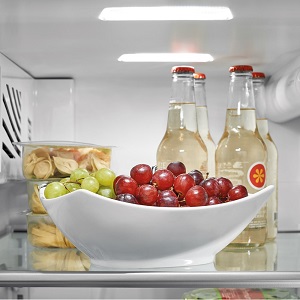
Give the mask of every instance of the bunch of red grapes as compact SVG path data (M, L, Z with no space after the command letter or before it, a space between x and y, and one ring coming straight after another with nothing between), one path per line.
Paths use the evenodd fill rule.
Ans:
M232 182L227 178L223 177L215 178L216 177L205 178L200 170L194 170L187 173L185 165L181 162L177 161L169 164L166 169L161 169L154 171L148 164L139 164L133 167L130 172L130 176L122 175L117 176L114 181L114 189L117 200L130 203L150 206L169 207L176 207L189 206L187 207L214 205L236 200L248 196L247 188L242 185L233 186Z

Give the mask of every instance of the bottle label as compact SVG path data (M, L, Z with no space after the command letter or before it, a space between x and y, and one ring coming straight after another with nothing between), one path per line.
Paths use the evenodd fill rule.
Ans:
M265 298L262 292L258 289L240 289L224 288L219 290L221 297L221 299L265 299Z
M289 289L282 289L272 288L266 289L252 288L254 289L248 288L243 288L239 289L231 288L219 288L221 289L213 288L201 288L185 293L183 298L186 300L193 299L208 299L221 300L230 299L234 300L249 299L247 300L253 299L257 300L258 299L299 299L295 293Z
M249 169L247 174L247 178L249 183L253 188L258 190L262 189L265 185L266 179L266 170L265 165L261 162L257 162L253 164L252 164Z

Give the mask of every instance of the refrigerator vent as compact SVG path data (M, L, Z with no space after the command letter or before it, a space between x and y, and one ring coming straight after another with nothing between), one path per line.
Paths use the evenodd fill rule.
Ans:
M22 169L22 146L13 144L16 142L27 142L33 139L46 140L74 140L74 103L73 98L74 80L69 78L63 79L34 79L11 61L9 60L0 53L0 148L0 184L4 183L8 180L24 180ZM40 111L48 113L41 115ZM55 109L59 104L59 110ZM64 121L68 118L68 124ZM63 126L64 130L60 130Z
M13 159L17 157L21 157L21 151L18 146L14 145L13 142L21 142L21 120L22 122L21 115L21 92L18 90L6 84L6 94L4 90L2 101L3 107L2 114L2 124L4 136L2 142L2 150L9 158Z
M0 135L1 141L1 160L0 183L13 179L23 179L21 163L22 159L22 147L14 144L14 142L29 141L31 140L31 131L32 127L31 110L29 104L30 99L32 103L32 97L33 93L32 86L28 80L19 78L8 78L2 77L1 88L1 107L0 105L1 129Z

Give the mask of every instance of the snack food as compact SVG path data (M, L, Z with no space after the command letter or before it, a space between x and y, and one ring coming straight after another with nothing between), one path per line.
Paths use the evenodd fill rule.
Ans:
M28 204L30 211L36 214L45 214L47 213L45 209L40 200L39 195L39 191L38 186L49 182L45 181L27 181L27 186L28 200Z
M83 253L76 249L38 249L36 248L31 251L29 256L30 264L30 268L35 270L48 271L85 271L89 270L90 266L90 259Z
M51 219L47 214L39 214L27 213L27 231L28 239L31 244L36 247L44 247L65 248L76 248L62 233L56 226Z
M87 169L90 172L94 172L104 167L110 167L111 157L111 147L105 147L94 145L85 144L70 142L66 143L60 142L32 142L28 143L17 143L23 147L23 173L26 179L33 180L50 180L62 178L69 176L74 169L81 168Z

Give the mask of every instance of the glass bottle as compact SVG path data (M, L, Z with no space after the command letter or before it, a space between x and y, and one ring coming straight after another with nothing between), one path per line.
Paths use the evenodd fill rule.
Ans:
M194 87L196 107L197 116L198 132L207 148L208 156L208 169L209 177L215 177L215 150L216 146L211 136L209 128L208 113L206 99L206 89L205 87L206 75L202 73L194 73Z
M205 174L207 171L207 149L198 132L197 126L196 107L194 99L194 84L193 75L195 71L193 67L189 66L177 66L172 68L172 93L169 105L167 127L165 134L157 150L157 169L166 168L172 161L180 161L185 164L187 173L188 172L196 168Z
M267 271L267 252L265 246L260 247L253 247L249 248L249 247L244 248L238 247L239 248L230 247L226 247L216 254L215 258L214 263L216 270L221 271Z
M255 105L253 92L252 75L253 70L251 66L244 65L232 66L229 70L231 78L229 88L229 95L224 132L216 148L216 177L226 177L230 179L234 185L242 184L248 189L248 193L252 194L265 187L267 154L266 147L257 129ZM267 234L266 227L266 206L264 206L256 216L239 236L231 242L231 246L252 247L263 245L265 243Z
M265 88L264 84L265 78L265 74L261 72L252 72L253 79L254 97L255 98L257 121L258 130L260 134L263 139L267 149L268 157L266 168L267 174L266 181L266 185L274 185L275 189L267 203L267 240L274 240L277 235L278 213L278 154L276 146L269 132L268 124L268 120L266 116L266 109Z

